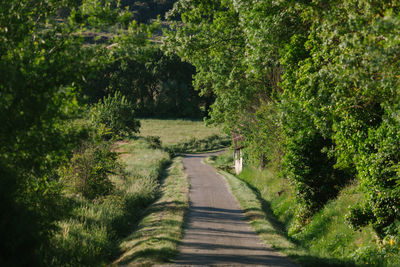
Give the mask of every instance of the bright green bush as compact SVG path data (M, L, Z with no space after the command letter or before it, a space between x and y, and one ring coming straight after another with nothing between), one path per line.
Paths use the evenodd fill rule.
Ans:
M103 98L103 100L93 106L90 113L91 117L91 122L93 123L93 127L103 130L103 135L107 138L114 136L127 136L133 133L139 132L140 122L135 119L134 110L133 106L119 91L114 94Z
M287 178L289 178L295 188L296 196L298 207L297 213L298 223L293 230L300 229L310 217L323 207L329 200L336 197L342 187L353 177L351 172L334 168L337 160L329 153L334 145L331 138L324 136L323 134L314 123L312 117L306 107L302 107L304 103L294 100L292 95L289 99L282 103L280 108L285 110L282 120L284 139L283 145L285 153L283 159L283 172Z
M398 14L400 7L396 1L379 2L357 1L349 0L347 1L331 1L323 8L314 6L311 10L316 17L308 17L314 25L305 45L310 54L310 58L302 61L295 77L295 86L286 89L290 92L294 87L298 93L291 96L309 113L315 127L324 137L332 140L332 145L325 149L333 160L335 169L349 170L360 180L360 190L365 193L365 201L352 208L353 212L348 218L356 228L370 224L381 238L391 233L392 225L400 219L400 199L398 183L399 177L399 131L400 123L398 119L399 101L399 63L396 50L399 44L398 36L400 27L400 18Z

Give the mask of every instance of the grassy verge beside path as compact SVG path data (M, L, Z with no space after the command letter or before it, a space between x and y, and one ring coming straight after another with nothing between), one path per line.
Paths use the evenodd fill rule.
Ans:
M292 260L296 262L301 266L355 266L354 262L327 256L325 257L318 253L314 253L295 239L289 237L287 233L286 225L275 215L270 203L265 201L257 188L233 175L219 168L225 166L228 160L223 156L215 160L215 156L205 161L218 168L218 172L227 180L233 194L238 201L250 223L253 228L267 247L271 247L285 255L289 256Z
M188 191L189 187L187 175L183 171L182 158L178 157L173 160L172 165L167 169L165 178L162 182L161 191L161 197L146 210L146 215L139 224L138 229L131 236L127 237L121 245L121 249L123 253L121 257L115 261L114 265L147 266L157 263L169 262L178 252L177 247L178 243L182 236L183 232L184 214L188 207Z
M66 193L69 205L70 213L66 219L58 222L58 229L51 241L52 251L47 252L53 257L46 265L53 266L103 266L119 255L119 244L123 238L132 232L143 215L143 211L157 198L159 189L159 180L166 165L170 160L169 154L162 150L152 148L144 138L133 140L127 140L117 143L115 149L124 167L122 173L115 174L109 177L115 187L109 195L90 200L76 194Z
M228 181L233 193L240 203L255 230L267 244L290 257L303 266L400 266L400 243L397 237L392 237L381 241L369 225L357 231L350 227L345 218L349 211L348 207L353 206L360 202L363 196L360 192L356 181L342 189L337 198L331 200L304 225L298 226L295 215L298 205L295 199L295 190L287 179L278 175L278 171L274 167L269 166L261 171L257 168L246 166L241 174L237 176L231 175L233 162L232 151L213 158L212 164L221 170L227 171L221 173Z

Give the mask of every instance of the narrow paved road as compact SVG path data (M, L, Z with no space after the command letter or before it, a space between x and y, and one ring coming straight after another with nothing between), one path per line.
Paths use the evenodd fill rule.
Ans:
M189 176L191 185L190 194L191 207L188 216L188 222L185 231L185 235L180 248L180 254L174 263L177 265L223 265L228 266L237 265L250 266L248 265L267 266L296 266L282 256L276 253L272 250L262 245L256 234L245 220L244 215L237 202L232 195L224 178L219 175L213 167L203 164L202 160L211 154L198 154L196 155L186 155L183 161L185 169Z

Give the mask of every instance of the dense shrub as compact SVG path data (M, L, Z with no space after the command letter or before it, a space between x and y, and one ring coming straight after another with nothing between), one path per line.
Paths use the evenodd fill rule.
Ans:
M371 224L372 226L382 238L389 235L397 235L395 225L399 224L400 216L400 195L399 170L400 152L398 148L400 147L400 126L391 113L389 116L384 116L384 120L379 128L375 131L369 131L369 137L364 141L366 146L375 152L370 154L370 149L361 154L357 165L362 188L366 193L366 201L361 205L353 207L349 216L349 221L356 229Z
M104 136L109 138L113 136L126 136L133 133L137 133L139 131L140 123L139 121L135 119L134 108L132 104L119 92L115 92L115 94L111 96L104 97L102 101L94 105L91 110L91 120L95 128L102 129L104 130Z
M75 153L72 158L69 166L66 170L64 179L66 179L67 184L72 185L72 190L89 199L93 199L107 195L111 193L114 187L109 178L109 175L117 172L120 167L117 161L117 154L111 151L111 145L103 142L98 144L84 143Z
M282 119L283 125L285 155L283 159L284 172L296 188L296 197L299 204L298 214L297 212L299 226L303 225L306 220L325 205L327 201L337 196L341 189L352 177L351 173L344 171L335 168L335 158L329 155L329 151L333 146L332 140L328 137L324 137L314 124L306 110L301 108L298 103L292 102L285 107L286 112Z
M399 80L395 78L399 71L399 62L396 50L399 44L397 37L400 28L398 12L400 7L396 1L380 2L360 2L350 1L332 1L325 7L313 7L313 11L323 16L310 18L314 24L305 47L310 53L310 58L302 61L296 75L295 89L298 93L293 95L310 114L316 129L322 133L324 137L332 139L332 146L326 150L335 161L334 169L350 170L360 181L360 190L365 193L365 201L354 207L349 219L356 228L370 224L381 238L392 233L392 226L400 219L398 186L399 172L399 121L397 115L399 111Z

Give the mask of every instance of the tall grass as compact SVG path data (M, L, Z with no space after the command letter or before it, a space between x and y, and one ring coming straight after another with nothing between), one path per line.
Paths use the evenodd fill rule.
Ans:
M188 207L188 196L189 186L187 176L183 170L183 165L180 157L174 159L172 165L167 169L165 177L162 182L161 193L161 197L147 209L145 217L141 220L136 231L131 234L122 242L121 247L123 254L115 261L115 265L144 266L149 266L156 263L160 263L170 261L178 252L177 246L183 234L184 214Z
M113 193L107 196L93 200L89 200L80 196L70 194L66 195L70 211L69 217L58 223L59 228L51 240L52 250L47 252L47 266L95 266L104 265L114 259L120 254L119 244L121 240L134 230L136 225L141 218L146 207L155 200L158 195L159 181L162 171L170 159L168 153L159 149L153 149L144 139L140 139L127 141L116 147L121 161L125 167L125 173L110 177L116 189Z
M287 237L292 245L288 246L284 241L275 242L273 236L269 236L266 242L290 256L304 266L320 266L321 264L329 266L351 266L355 265L364 266L400 266L400 254L399 237L393 237L381 242L370 226L357 231L351 228L346 222L345 218L349 211L347 207L352 206L362 200L363 195L359 191L356 183L349 185L341 191L338 197L327 203L324 208L314 215L302 229L291 232L297 207L294 190L289 181L283 177L279 176L277 170L271 167L261 171L248 165L238 177L242 181L250 188L262 204L264 213L269 222L274 226L275 232ZM229 153L217 157L214 164L221 169L230 170L232 157ZM267 225L253 220L253 225L256 230L271 227ZM240 195L246 190L240 189ZM262 230L257 231L262 235Z

